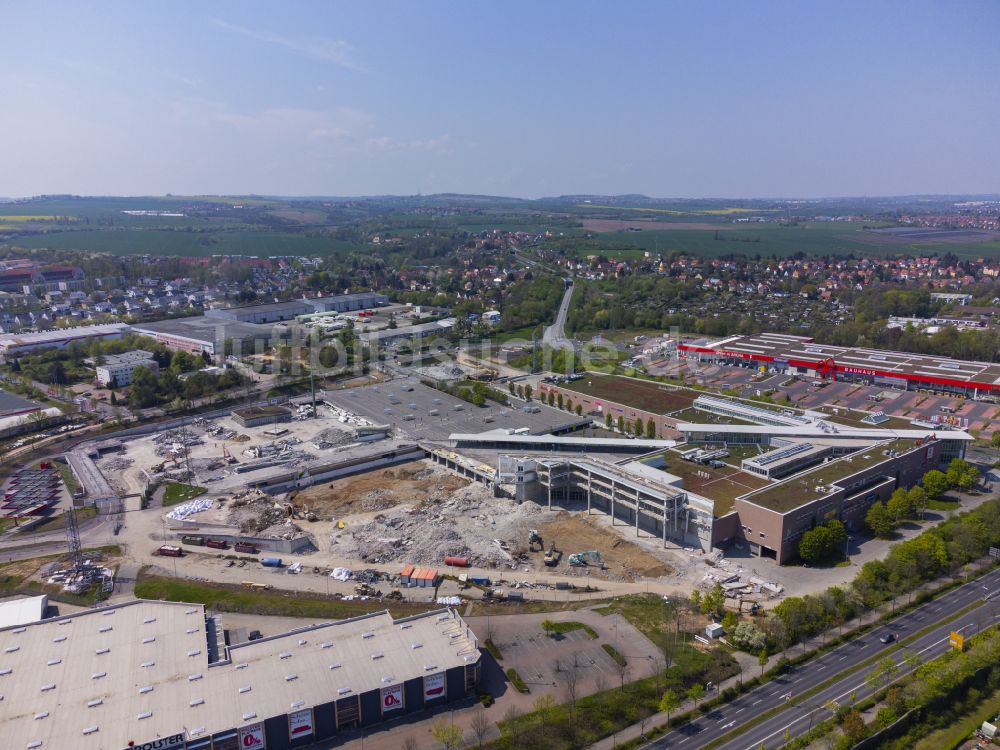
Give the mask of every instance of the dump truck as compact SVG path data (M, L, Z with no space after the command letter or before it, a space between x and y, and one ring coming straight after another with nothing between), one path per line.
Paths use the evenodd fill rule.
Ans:
M248 543L242 542L238 542L233 546L236 552L252 554L256 554L260 551L255 545Z
M227 542L223 540L206 540L205 546L210 548L226 550L229 546Z
M162 545L157 549L157 554L161 556L176 557L181 557L183 553L181 547L170 545Z

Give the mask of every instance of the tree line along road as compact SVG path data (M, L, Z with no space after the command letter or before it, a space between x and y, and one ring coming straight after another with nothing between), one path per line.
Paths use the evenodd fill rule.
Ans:
M866 667L858 668L863 662L891 648L878 639L889 631L903 642L902 648L889 651L899 667L898 677L908 673L911 669L903 660L904 652L916 653L922 663L937 657L949 649L948 636L953 629L968 637L996 622L1000 616L1000 601L994 601L993 593L1000 592L1000 569L994 569L822 655L790 669L782 675L643 746L644 750L663 750L667 748L694 750L736 731L762 714L776 708L781 709L774 715L718 746L722 750L753 750L778 747L786 743L785 732L793 738L808 731L813 725L833 715L825 706L831 701L841 703L851 699L862 700L874 692L865 682ZM846 672L843 677L802 701L796 697ZM959 617L953 614L979 600L981 605ZM929 627L928 632L907 643L908 636Z

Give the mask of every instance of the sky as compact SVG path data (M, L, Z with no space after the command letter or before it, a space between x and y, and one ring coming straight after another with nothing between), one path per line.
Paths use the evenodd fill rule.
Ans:
M568 194L644 194L656 197L788 197L1000 193L1000 6L999 2L666 2L589 2L582 0L439 2L65 2L0 0L0 197L69 193L84 195L238 194L343 196L456 192L532 198Z

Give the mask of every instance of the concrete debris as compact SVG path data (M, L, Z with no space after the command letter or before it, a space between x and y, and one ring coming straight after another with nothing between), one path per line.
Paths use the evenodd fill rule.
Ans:
M471 484L456 491L434 492L418 505L399 505L380 513L368 522L350 531L343 530L335 532L332 541L338 551L370 563L403 562L440 565L447 556L468 557L473 566L492 568L517 568L517 560L513 554L496 543L496 539L509 540L515 548L527 538L527 528L538 523L533 518L544 511L534 503L518 504L512 500L493 497L491 491L479 484ZM363 502L378 504L383 495L376 489Z

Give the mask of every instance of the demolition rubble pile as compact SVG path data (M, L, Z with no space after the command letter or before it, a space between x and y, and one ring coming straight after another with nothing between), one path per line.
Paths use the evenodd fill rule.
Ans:
M183 455L184 448L202 444L202 438L184 427L155 434L152 439L155 446L155 454L161 457L174 457Z
M134 464L134 459L119 455L118 455L98 461L98 467L104 477L115 491L121 496L125 496L131 491L122 476L123 472Z
M290 539L299 537L303 535L302 529L294 522L298 512L290 503L278 501L273 497L257 489L251 489L235 494L228 505L228 524L239 528L242 534L273 538Z
M416 506L400 505L380 513L362 526L335 531L332 539L333 551L371 563L402 561L417 564L441 564L446 556L467 557L473 566L492 568L517 568L516 540L526 540L528 527L538 524L537 515L544 511L533 503L517 504L511 500L494 498L489 490L477 483L440 496L433 494ZM502 540L515 540L510 546Z
M735 599L764 597L771 598L780 596L784 590L783 586L755 575L755 571L746 571L742 565L726 559L720 549L703 559L708 568L698 585L703 590L712 589L717 583L721 586L727 598Z
M318 448L324 450L347 445L354 442L354 438L353 433L343 428L331 427L321 431L315 435L311 442Z

